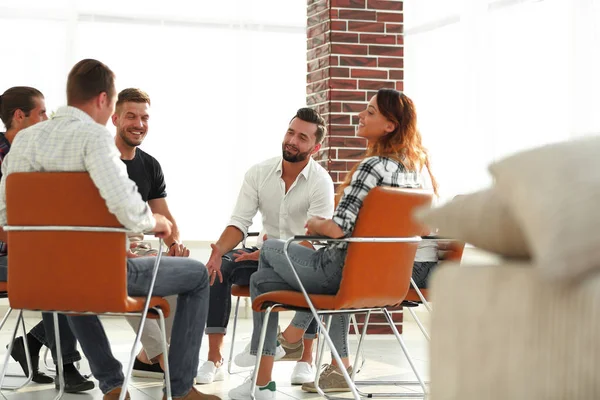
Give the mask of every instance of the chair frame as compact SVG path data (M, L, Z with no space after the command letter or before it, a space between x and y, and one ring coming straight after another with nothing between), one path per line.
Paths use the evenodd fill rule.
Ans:
M7 365L15 338L17 332L20 326L23 333L25 354L28 370L28 374L25 381L19 385L3 387L1 380L0 383L0 389L6 389L15 391L20 389L31 383L33 378L32 361L26 337L27 333L23 317L23 310L19 310L17 317L16 324L12 340L9 344L4 365L7 366ZM3 328L13 310L10 306L0 322L0 330ZM8 292L0 292L0 298L8 298ZM23 377L21 374L6 374L6 376L13 377Z
M59 380L59 392L55 400L61 399L65 391L65 386L61 347L60 342L60 334L58 322L58 314L73 315L95 315L118 316L139 316L141 319L132 348L129 361L124 377L123 388L119 397L119 400L125 399L136 355L136 348L139 343L148 313L150 312L158 314L160 321L161 332L165 359L168 360L168 349L166 337L164 314L162 310L158 307L149 308L162 254L163 241L160 237L158 248L159 251L155 261L151 281L142 312L128 313L116 313L74 312L67 310L51 310L54 321L54 327L57 356L57 364ZM94 232L126 233L131 231L124 228L76 226L3 226L4 231L61 231ZM0 376L0 391L2 386L6 374L6 370L16 333L15 329L5 357L5 363ZM165 364L165 372L164 370L167 399L172 400L169 368L168 361ZM20 317L17 321L22 323L24 330L24 325L22 314L24 310L20 310Z
M236 332L239 312L239 307L241 296L237 296L234 314L233 329L231 341L231 344L228 361L227 370L229 374L232 374L232 362L234 353L235 339ZM246 246L246 241L247 237L256 237L261 234L258 232L249 232L246 237L242 241L242 247L245 248Z
M367 313L362 331L360 335L358 347L354 365L352 378L354 379L359 358L360 357L362 361L362 365L364 365L365 361L364 353L361 353L363 343L367 335L368 318L370 313ZM414 301L403 301L404 309L408 310L417 325L428 342L430 342L430 337L426 329L419 318L413 310L413 307L418 306L419 303ZM431 313L432 309L431 305L422 292L412 277L411 276L410 283L411 288L417 293L421 303L425 306L429 313ZM452 241L451 239L434 236L422 236L422 241L426 241L445 242ZM417 385L421 383L417 381L389 381L391 385L393 383L400 385ZM358 330L355 325L355 332L358 332ZM427 385L430 381L424 381ZM408 305L405 303L411 303Z
M296 236L287 240L284 246L284 253L305 300L310 310L317 322L324 339L319 344L324 347L325 341L330 349L332 354L338 365L343 365L341 358L330 337L328 331L332 314L349 314L367 312L367 322L372 310L379 310L384 314L399 343L406 358L422 389L423 393L364 393L358 390L355 384L385 385L392 384L397 386L398 382L388 382L384 381L370 382L353 382L352 378L344 368L340 369L352 393L354 399L359 400L363 398L384 397L417 398L422 398L427 395L427 388L414 364L411 356L388 311L383 307L341 310L317 310L313 304L289 256L289 247L291 243L309 240L310 241L358 243L417 243L421 241L421 236L403 237L352 237L337 239L320 236ZM257 351L257 358L255 366L255 371L259 370L268 323L263 323ZM342 397L328 396L318 385L320 371L317 367L315 377L315 386L319 394L327 399L346 399ZM264 309L265 314L264 321L268 320L273 309L277 307L286 308L286 304L271 304ZM257 383L257 373L255 372L252 377L251 398L255 400L254 394ZM324 348L319 351L319 358L318 365L321 364ZM327 327L321 320L320 315L327 316ZM363 332L366 333L366 322L363 326ZM359 351L362 344L362 338L359 347Z

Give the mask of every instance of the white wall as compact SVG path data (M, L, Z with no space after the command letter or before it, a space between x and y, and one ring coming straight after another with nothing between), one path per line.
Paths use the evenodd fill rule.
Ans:
M0 93L10 86L23 85L33 86L43 91L50 112L64 104L66 77L71 67L82 58L96 58L107 64L117 74L117 90L129 87L138 87L148 92L152 99L152 113L148 137L142 147L161 162L167 181L168 201L186 240L215 240L229 219L245 170L254 163L281 154L281 142L289 121L297 109L305 105L306 59L306 2L302 0L241 0L214 2L188 0L66 1L37 1L0 0L0 23L3 33L3 59L0 65Z

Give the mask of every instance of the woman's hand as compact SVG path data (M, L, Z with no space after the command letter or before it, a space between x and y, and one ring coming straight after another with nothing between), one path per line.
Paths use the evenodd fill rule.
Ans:
M321 217L311 217L307 222L305 225L306 230L306 234L311 236L320 235L322 234L320 230L319 229L322 223L322 221L325 221L325 218Z

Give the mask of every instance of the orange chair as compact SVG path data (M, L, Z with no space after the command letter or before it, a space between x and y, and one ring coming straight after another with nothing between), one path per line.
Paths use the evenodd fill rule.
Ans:
M163 351L167 358L167 348L163 317L169 313L168 301L160 297L151 297L161 257L162 240L159 244L159 253L156 259L148 297L129 297L127 293L126 232L114 215L109 212L105 202L88 174L83 172L37 172L32 173L13 173L7 177L6 192L9 252L8 289L10 306L15 309L53 312L57 350L60 388L57 400L64 394L64 382L58 325L58 313L71 314L99 314L117 316L132 315L141 316L141 321L132 350L123 386L127 387L136 354L135 349L138 343L147 316L159 317L163 335ZM165 378L168 398L171 398L169 367L165 364ZM88 254L90 242L100 249L93 257ZM0 380L0 388L6 369L6 361ZM12 341L6 356L7 361L12 348ZM120 400L125 397L126 391L122 390Z
M302 291L277 291L266 293L256 298L253 303L253 310L266 312L265 321L269 318L271 312L275 311L304 309L310 310L317 321L325 342L328 344L337 363L342 366L340 357L335 349L325 326L320 320L321 314L330 319L332 314L364 312L368 314L373 310L379 310L384 314L424 392L393 394L374 393L366 394L359 391L346 370L342 371L355 399L366 397L389 397L394 394L403 397L423 397L427 391L425 384L421 378L403 341L396 328L386 307L398 305L405 299L409 287L413 262L423 226L412 219L412 212L417 208L429 205L431 201L431 194L418 190L378 187L371 190L365 199L359 214L352 237L340 239L298 236L288 240L284 248L285 253ZM307 294L289 258L288 248L291 243L304 240L320 240L334 242L349 242L348 249L339 290L336 295ZM264 323L259 344L256 368L258 368L262 353L267 324ZM317 369L315 383L320 395L329 398L318 386L319 373ZM319 350L319 366L324 352ZM256 385L257 374L253 374L253 385ZM325 324L330 327L330 321Z

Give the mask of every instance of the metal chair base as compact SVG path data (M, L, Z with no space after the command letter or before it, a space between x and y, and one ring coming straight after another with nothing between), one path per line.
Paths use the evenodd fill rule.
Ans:
M2 371L2 375L0 379L0 393L2 389L13 390L18 390L29 384L32 380L33 376L31 357L26 337L27 332L25 326L23 316L23 310L19 310L14 331L13 332L10 342L5 355L4 364ZM24 339L23 339L25 351L28 370L28 374L25 381L18 385L14 386L7 386L3 385L5 376L14 377L19 377L23 378L25 376L18 374L7 374L6 371L15 340L15 339L20 326ZM0 330L2 329L6 322L12 311L10 307L0 323Z
M237 327L238 318L239 312L240 298L238 295L236 302L236 304L234 314L233 329L231 341L231 347L230 347L228 363L227 370L229 374L241 372L242 371L232 372L232 362L234 353L235 339Z

